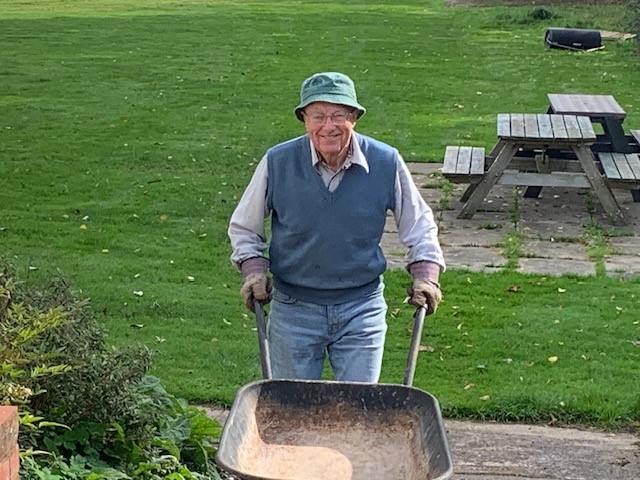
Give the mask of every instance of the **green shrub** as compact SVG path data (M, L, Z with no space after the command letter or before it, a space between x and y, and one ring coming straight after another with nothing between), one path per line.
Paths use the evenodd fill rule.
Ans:
M558 18L560 17L552 11L543 7L539 7L531 10L518 10L514 12L501 12L496 17L498 24L505 24L528 25L536 24Z
M0 269L0 404L18 404L21 410L20 444L23 449L22 478L56 480L89 479L93 480L122 478L140 480L219 479L212 461L216 440L220 434L220 425L207 417L204 412L167 393L157 378L147 375L151 362L151 352L143 347L121 349L107 346L103 330L86 300L77 298L66 280L56 276L46 288L29 287L16 279L15 271L7 264Z

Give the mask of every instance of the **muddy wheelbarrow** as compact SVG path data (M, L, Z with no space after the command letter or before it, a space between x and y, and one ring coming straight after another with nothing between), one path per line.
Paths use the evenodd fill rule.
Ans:
M261 304L256 303L256 318L264 380L249 383L238 390L223 430L215 461L218 466L234 478L249 480L434 480L450 478L452 471L452 461L438 402L434 396L412 386L418 351L424 322L425 308L418 309L414 317L414 325L403 385L328 381L286 380L272 379L265 325L265 315Z

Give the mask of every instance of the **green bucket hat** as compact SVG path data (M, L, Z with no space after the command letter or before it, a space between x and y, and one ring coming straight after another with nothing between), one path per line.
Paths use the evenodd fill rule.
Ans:
M325 102L349 106L360 110L356 118L360 118L367 110L358 103L354 83L349 77L343 74L335 72L324 72L315 74L304 81L301 86L300 103L294 110L296 117L303 122L302 110L308 105L314 102Z

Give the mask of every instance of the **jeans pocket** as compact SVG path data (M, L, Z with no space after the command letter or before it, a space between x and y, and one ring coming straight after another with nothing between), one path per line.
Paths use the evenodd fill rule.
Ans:
M292 304L296 303L296 299L282 292L275 288L274 288L272 292L272 300L275 301L285 304Z

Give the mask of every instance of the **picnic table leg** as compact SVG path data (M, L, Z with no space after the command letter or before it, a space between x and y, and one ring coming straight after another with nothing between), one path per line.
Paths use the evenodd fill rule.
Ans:
M531 186L527 187L523 196L525 198L537 198L539 197L542 190L542 186Z
M629 142L624 132L622 125L622 120L613 118L605 117L602 124L605 133L611 141L611 147L614 152L625 153L633 153L634 147Z
M461 203L462 202L466 202L470 196L476 188L478 184L474 183L469 185L463 193L463 194L460 198Z
M458 217L462 219L471 219L491 189L498 181L504 170L508 165L512 159L517 149L514 144L505 142L503 147L498 154L494 161L486 172L482 179L475 187L463 207Z
M573 147L577 157L586 175L602 205L608 215L612 220L615 225L626 225L627 223L617 202L611 191L604 181L596 166L596 161L591 149L584 145L577 145Z
M485 157L485 168L490 168L494 161L498 153L503 149L506 142L502 140L499 140L489 153ZM478 184L474 183L469 185L459 200L465 203L476 188Z
M539 173L550 173L549 160L547 154L544 152L535 156L535 161L538 174ZM538 198L542 190L542 186L530 186L525 189L524 198Z

